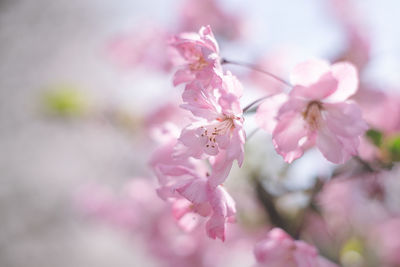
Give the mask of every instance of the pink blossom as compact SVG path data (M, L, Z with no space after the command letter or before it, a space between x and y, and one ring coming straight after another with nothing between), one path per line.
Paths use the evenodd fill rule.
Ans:
M180 68L175 74L173 82L175 86L182 83L190 82L195 80L200 81L205 84L207 84L218 81L218 76L222 74L222 71L220 63L219 49L217 41L215 39L210 26L206 26L200 28L199 33L183 33L172 38L169 44L179 52L179 58L174 60L176 62L181 61Z
M219 238L225 241L225 233L226 223L233 222L236 211L234 201L221 185L214 186L211 184L210 175L204 161L186 157L180 157L174 156L175 143L171 142L164 145L157 149L150 162L158 178L160 186L157 191L158 195L163 199L174 203L174 215L180 222L182 229L191 229L193 222L189 221L185 222L184 216L190 213L194 213L209 219L206 225L207 234L212 238ZM185 205L182 199L191 202Z
M190 156L197 158L201 158L205 155L215 157L211 159L215 168L214 173L210 179L213 186L222 183L228 174L234 160L241 166L243 161L244 153L245 133L243 129L243 119L239 99L242 93L242 87L235 77L229 73L223 76L222 82L219 88L215 88L211 86L206 87L200 83L195 82L187 85L183 94L184 103L182 107L191 111L196 120L182 130L179 140L187 149L181 154L185 157Z
M368 127L362 117L361 112L357 105L347 99L357 91L358 82L356 69L350 63L336 63L331 66L326 62L319 60L312 60L296 66L291 76L291 80L294 87L290 93L289 98L281 107L276 118L277 123L273 133L273 143L278 153L289 163L302 156L305 150L315 144L328 161L339 164L344 162L357 153L360 137Z
M258 265L256 266L281 267L321 267L336 266L336 265L318 256L316 248L302 241L294 240L284 231L278 228L274 228L267 234L266 238L255 245L254 252Z

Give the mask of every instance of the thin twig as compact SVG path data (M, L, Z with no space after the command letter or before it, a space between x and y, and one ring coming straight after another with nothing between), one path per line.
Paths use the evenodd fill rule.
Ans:
M288 82L272 73L269 72L259 68L258 66L252 64L241 62L224 59L222 59L221 62L221 64L229 64L241 66L249 68L267 75L272 78L280 82L289 87L292 87L292 85Z
M268 95L263 97L262 97L258 99L257 99L249 104L245 107L243 109L243 113L246 113L250 108L266 99L272 96L273 95Z

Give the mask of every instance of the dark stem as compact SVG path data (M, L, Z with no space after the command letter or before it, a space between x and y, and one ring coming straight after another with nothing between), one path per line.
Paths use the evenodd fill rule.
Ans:
M321 190L324 184L325 183L321 180L317 178L315 183L310 193L310 198L308 204L303 210L302 214L300 216L300 222L295 231L294 235L295 239L299 239L302 231L304 230L304 225L305 227L307 213L312 210L316 212L317 210L315 203L316 199L316 197Z
M376 172L376 171L369 163L365 161L361 158L358 156L354 156L353 158L363 166L365 170L367 170L369 172Z
M267 75L272 78L280 82L289 87L292 87L292 85L288 82L281 78L269 72L259 68L258 66L252 64L241 62L229 60L223 58L221 61L221 64L229 64L241 66L249 68Z
M288 233L293 236L293 231L287 222L281 215L277 209L275 205L274 198L263 186L261 181L256 177L254 180L255 180L255 185L257 197L258 199L261 203L269 218L271 223L277 227L278 227L284 230Z
M271 95L267 95L267 96L262 97L252 102L245 107L243 109L243 113L245 113L251 108L255 105L261 102L269 97L271 97Z

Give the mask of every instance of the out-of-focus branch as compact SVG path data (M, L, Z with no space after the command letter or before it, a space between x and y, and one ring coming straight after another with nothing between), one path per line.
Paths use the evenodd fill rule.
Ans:
M275 205L274 198L264 187L261 182L259 178L255 178L255 185L257 197L262 204L266 212L267 213L272 224L284 230L291 235L293 234L293 230L287 222L281 215L277 209Z

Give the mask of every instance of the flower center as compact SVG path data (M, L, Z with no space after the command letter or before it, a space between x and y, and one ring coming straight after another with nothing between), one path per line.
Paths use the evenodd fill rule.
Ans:
M321 103L317 101L311 101L307 106L306 110L303 113L303 117L308 124L310 126L311 130L315 130L319 128L320 123L321 119L321 111L323 108Z
M209 64L204 58L202 55L199 55L198 60L190 64L189 65L190 70L193 71L198 71L203 69L209 65Z
M208 148L211 147L211 148L215 148L218 141L216 138L219 136L223 136L231 133L231 132L235 127L234 120L240 120L240 118L233 115L224 115L224 117L216 119L216 122L206 126L201 126L202 132L201 137L205 139L206 139L205 145L207 149Z

